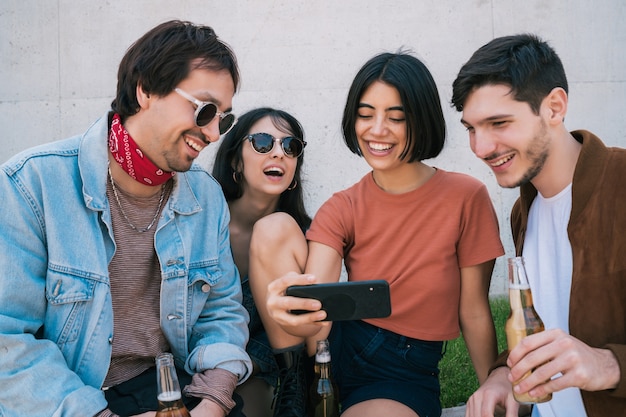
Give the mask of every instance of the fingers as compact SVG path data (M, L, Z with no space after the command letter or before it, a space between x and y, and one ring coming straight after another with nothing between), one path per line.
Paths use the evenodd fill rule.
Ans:
M320 310L322 306L319 300L305 298L285 296L285 292L288 287L294 285L308 285L316 282L315 277L308 274L298 274L294 272L285 275L275 280L268 285L267 307L270 315L276 322L283 326L294 327L318 322L326 318L326 311ZM311 313L299 314L293 314L292 311L299 311L297 310L312 311ZM320 325L327 325L327 323L320 323Z
M310 284L315 283L315 277L309 274L299 274L295 272L290 272L274 280L268 285L268 296L284 296L287 287L294 285L306 285Z
M506 392L498 390L497 391L483 390L479 389L469 398L466 408L466 417L491 417L496 416L517 417L518 413L519 403L514 398L510 389L506 390Z
M534 334L523 338L518 345L513 348L510 353L507 362L510 369L510 381L514 382L518 381L530 372L536 371L542 368L540 372L527 378L530 382L526 380L523 387L533 382L536 384L543 383L554 375L559 372L555 363L545 368L546 364L553 360L568 347L559 344L558 340L565 340L569 335L558 329L554 329Z
M546 346L559 339L568 336L566 333L559 329L551 329L543 332L533 334L523 338L518 345L513 348L509 354L507 363L510 368L513 368L517 363L523 359L527 359L527 355L532 352L536 351L540 348ZM544 359L534 365L538 365L546 361L547 358L542 358Z
M494 370L480 388L470 397L466 410L466 417L502 416L501 409L505 409L505 417L517 417L519 407L512 394L514 389L516 394L528 393L531 397L540 398L548 394L570 387L576 387L589 391L604 390L616 386L620 378L619 365L615 356L610 350L591 347L561 330L554 329L525 337L509 354L508 363L511 369L504 367ZM511 388L513 381L517 386Z
M508 396L505 402L505 404L506 412L505 417L517 417L519 413L519 408L520 404L515 400L512 394Z
M575 387L589 391L595 391L613 388L619 379L619 366L615 357L609 350L590 347L578 339L558 329L554 329L526 337L511 352L508 363L511 368L510 381L517 381L527 373L531 372L529 376L524 379L514 388L516 392L523 393L527 392L534 397L538 397L570 387Z
M517 417L519 405L515 400L513 396L510 383L508 380L508 368L502 367L494 370L483 384L469 399L466 408L466 417L492 417L495 415L509 417Z
M553 329L526 337L511 351L507 362L510 367L509 381L515 384L513 388L516 394L528 393L533 397L541 397L553 391L547 391L546 383L563 368L558 358L559 350L563 351L564 346L560 346L559 340L564 340L568 335L559 329Z

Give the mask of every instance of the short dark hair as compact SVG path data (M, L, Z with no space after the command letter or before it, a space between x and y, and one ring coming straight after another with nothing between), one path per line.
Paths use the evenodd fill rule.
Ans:
M368 60L358 72L350 87L343 115L342 124L344 139L347 146L355 154L362 156L362 152L359 146L355 129L356 120L358 113L360 100L365 90L376 81L380 81L397 89L400 96L407 123L407 144L400 157L404 160L408 155L408 162L436 157L442 151L445 141L446 127L437 87L431 74L425 65L418 59L404 52L397 53L381 53Z
M146 93L164 96L168 94L195 69L201 68L215 71L228 70L233 80L236 91L239 83L239 72L235 55L228 45L221 41L211 27L196 25L188 21L173 20L158 25L146 33L129 48L120 63L118 73L117 94L111 105L113 111L119 114L123 119L138 112L139 108L136 93L137 86L141 85Z
M552 47L537 36L532 34L519 34L494 39L477 50L468 61L462 66L457 77L453 83L452 105L458 111L462 111L468 96L474 89L487 85L503 85L510 86L512 95L515 100L528 103L535 114L539 113L541 102L553 89L559 87L568 92L568 83L561 60Z
M236 182L234 176L235 169L243 164L242 151L246 135L259 132L250 132L251 127L258 121L268 116L276 128L285 133L304 140L304 132L302 126L296 118L285 111L268 107L252 109L239 117L236 125L223 138L217 151L213 168L212 174L222 186L225 197L228 202L234 201L242 196L243 190L241 182ZM285 212L291 215L304 231L309 228L312 218L306 213L303 197L301 171L304 160L304 151L297 159L297 163L294 178L296 186L290 190L286 190L280 195L277 211Z

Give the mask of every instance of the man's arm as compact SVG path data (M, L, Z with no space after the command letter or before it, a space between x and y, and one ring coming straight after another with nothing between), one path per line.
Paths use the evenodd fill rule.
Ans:
M28 194L27 187L17 187L19 172L12 172L11 179L5 170L0 170L0 194L2 198L2 209L0 213L0 411L3 415L26 417L32 415L93 415L106 407L106 400L99 389L85 385L76 373L71 370L56 343L39 336L49 306L46 297L46 278L48 274L48 260L42 208L36 205L36 198ZM77 335L67 334L68 343ZM49 293L54 294L54 288L48 288Z
M205 245L213 245L218 257L219 275L212 281L208 295L200 311L193 313L198 318L192 325L189 343L190 352L186 364L186 371L194 376L191 384L184 389L187 394L203 398L218 405L221 409L228 409L233 406L232 395L237 384L246 380L252 372L252 363L245 349L249 335L248 324L249 316L242 302L242 293L239 275L231 253L228 226L229 217L226 202L222 203L221 217L205 222L206 233L197 233L193 235L199 241L190 243L192 247L201 248ZM200 294L190 294L191 297L204 297Z

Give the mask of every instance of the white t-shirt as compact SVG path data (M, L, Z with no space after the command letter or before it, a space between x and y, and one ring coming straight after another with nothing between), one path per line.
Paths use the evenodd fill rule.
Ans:
M573 265L571 245L568 238L567 229L572 203L571 184L551 198L545 198L539 193L533 202L530 210L523 251L527 271L535 308L542 319L546 329L559 328L569 333L569 304ZM579 388L569 388L555 393L551 401L534 405L532 417L587 417Z

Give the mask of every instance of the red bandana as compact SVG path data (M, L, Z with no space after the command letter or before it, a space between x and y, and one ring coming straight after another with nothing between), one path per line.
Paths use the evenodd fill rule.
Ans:
M159 168L143 154L136 143L122 124L118 114L114 114L109 135L109 148L115 160L127 174L137 181L144 184L153 186L160 185L164 183L175 175L175 173L164 171Z

